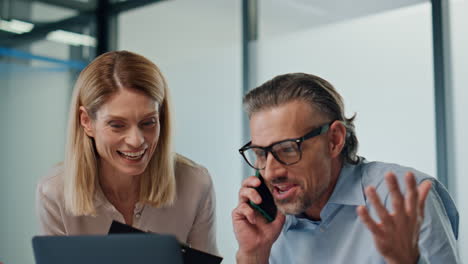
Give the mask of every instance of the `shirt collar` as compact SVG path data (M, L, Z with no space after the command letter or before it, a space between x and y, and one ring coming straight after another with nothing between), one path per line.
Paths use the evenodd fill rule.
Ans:
M93 197L94 201L94 205L96 209L102 206L107 209L114 209L116 208L112 205L104 194L102 189L99 183L97 183L95 189L94 195ZM138 201L135 205L135 209L133 209L137 212L139 212L143 210L144 203Z
M365 205L365 197L362 182L362 170L361 162L356 165L345 163L341 170L337 183L331 196L326 204L334 204L349 205L354 206Z

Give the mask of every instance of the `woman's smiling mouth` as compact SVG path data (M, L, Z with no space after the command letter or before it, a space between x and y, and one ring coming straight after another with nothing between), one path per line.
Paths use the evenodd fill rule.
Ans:
M146 152L146 149L136 152L121 151L117 151L118 154L122 157L126 159L134 161L139 160L143 157Z

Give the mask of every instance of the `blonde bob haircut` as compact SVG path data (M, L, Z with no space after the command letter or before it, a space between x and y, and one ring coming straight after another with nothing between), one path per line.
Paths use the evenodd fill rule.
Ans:
M98 174L99 157L95 149L94 140L86 135L80 123L80 106L84 107L92 120L96 119L96 113L108 98L122 89L133 89L143 92L157 102L159 106L160 137L155 151L141 178L140 195L140 202L156 207L172 206L176 195L174 159L172 148L172 125L170 112L171 108L167 84L162 74L157 66L149 60L142 56L128 51L112 51L98 57L81 72L75 86L71 103L64 166L64 197L66 210L74 216L87 215L96 215L94 203L94 196L99 183Z

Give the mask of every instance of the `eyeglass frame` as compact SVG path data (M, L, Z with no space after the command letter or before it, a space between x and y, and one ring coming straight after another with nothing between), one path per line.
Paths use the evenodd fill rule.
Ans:
M295 164L302 160L302 149L301 147L303 142L328 132L330 127L336 120L330 122L318 127L307 133L303 136L298 138L294 138L286 139L273 143L268 146L264 147L259 146L251 145L252 141L250 141L238 150L241 155L249 166L257 170L262 170L266 168L266 163L264 168L257 168L250 163L244 153L246 151L249 149L254 148L262 149L266 154L266 158L270 152L276 160L282 164L287 166ZM272 149L275 145L290 141L289 142L296 142L299 152L299 159L296 161L291 163L287 163L281 160Z

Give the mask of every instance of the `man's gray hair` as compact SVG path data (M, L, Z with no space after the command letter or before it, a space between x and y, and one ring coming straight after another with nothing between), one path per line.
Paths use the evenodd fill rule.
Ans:
M277 76L254 89L248 92L243 99L243 105L250 119L254 113L270 108L279 106L292 101L301 100L311 105L311 107L319 111L332 121L337 120L341 121L346 128L346 141L343 149L341 153L347 163L356 164L359 160L357 155L358 143L355 131L354 121L356 113L350 118L346 118L344 112L344 105L342 97L329 82L317 76L303 73L291 73Z

